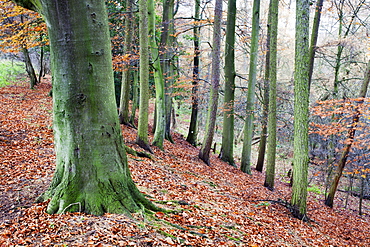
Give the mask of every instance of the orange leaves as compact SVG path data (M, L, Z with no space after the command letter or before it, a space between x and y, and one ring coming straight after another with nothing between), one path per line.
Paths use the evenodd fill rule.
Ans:
M0 33L2 33L2 38L0 42L0 50L4 52L16 52L23 48L31 48L36 46L40 46L48 44L48 42L45 37L46 37L46 26L41 17L35 12L27 10L19 6L8 0L1 0L0 25Z
M263 174L257 173L250 176L212 156L210 166L204 165L197 157L199 150L186 142L180 134L173 132L174 144L165 141L165 151L154 148L153 160L146 158L129 155L130 169L135 182L143 193L154 202L163 200L159 206L177 213L169 213L157 212L152 215L141 211L131 216L108 214L98 217L79 213L58 215L45 214L47 203L32 204L36 197L45 191L50 182L54 163L54 155L52 147L51 112L51 98L46 96L51 84L41 83L36 90L28 90L27 86L15 85L0 89L0 192L0 246L66 246L218 246L304 246L352 245L359 246L369 245L368 230L370 226L369 216L357 217L353 212L328 209L323 206L321 200L309 200L309 214L313 221L309 225L291 217L288 209L279 204L270 203L255 207L262 199L275 200L282 198L289 200L290 188L279 182L276 185L276 191L272 192L262 186L264 178ZM136 130L122 125L123 134L127 146L140 150L135 144ZM370 173L370 169L362 169L359 174Z

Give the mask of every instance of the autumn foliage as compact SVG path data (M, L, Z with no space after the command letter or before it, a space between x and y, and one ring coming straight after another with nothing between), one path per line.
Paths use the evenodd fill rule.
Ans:
M312 155L313 159L323 165L328 162L334 164L338 161L340 155L345 145L350 143L352 144L351 151L347 160L348 163L344 174L353 174L365 178L370 172L370 158L368 150L370 149L369 141L370 135L368 127L370 116L370 100L367 98L354 98L352 99L330 100L317 102L316 106L312 108L313 120L311 124L311 140L313 144ZM347 133L352 128L357 131L354 139L347 138ZM359 121L354 123L353 119L357 114L359 117Z
M47 45L48 43L46 32L46 25L39 14L35 12L25 9L15 4L9 0L0 0L0 31L1 35L0 46L0 50L4 52L17 52L23 48L29 49L30 48L40 46Z

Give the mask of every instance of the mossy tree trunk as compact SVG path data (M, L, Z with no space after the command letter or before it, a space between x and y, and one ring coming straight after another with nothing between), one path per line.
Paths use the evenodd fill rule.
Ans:
M176 46L175 41L174 9L174 0L164 0L163 3L162 26L161 40L160 45L160 54L165 87L165 138L171 142L173 142L171 134L171 124L172 102L172 94L173 90L172 87L176 77L175 72L175 46Z
M267 128L268 118L269 96L269 85L270 75L269 77L270 69L270 47L271 25L271 2L270 0L267 28L266 46L265 65L265 69L263 87L263 97L262 120L262 124L258 154L256 170L262 173L264 164L266 150L267 136L268 133Z
M107 15L104 1L100 0L75 1L69 0L42 0L26 2L30 8L40 10L46 20L50 40L52 73L53 77L53 112L56 159L56 170L50 187L38 200L45 200L50 199L47 209L47 213L62 213L66 211L79 211L91 214L100 215L106 212L113 213L126 213L135 212L143 207L154 210L158 209L140 193L132 180L128 167L126 155L115 103L111 51Z
M220 81L220 57L221 35L221 30L222 8L222 0L216 0L214 14L213 42L212 59L212 74L210 94L206 124L206 129L204 139L199 154L199 158L209 165L210 163L210 151L213 139L216 120L218 103L218 93Z
M309 57L310 61L309 66L309 88L311 87L312 79L314 64L316 50L316 46L319 32L318 33L320 22L322 9L323 3L324 0L318 0L316 3L314 20L313 21L311 36L309 52Z
M192 109L190 123L187 137L186 141L190 143L191 145L195 146L197 145L198 121L198 112L199 108L198 104L199 100L198 96L199 78L200 53L200 28L198 24L194 24L193 31L194 56L193 63L193 69L192 92ZM200 20L200 0L195 0L195 12L194 17L196 21Z
M139 0L139 35L140 57L140 91L139 110L138 129L136 142L140 146L151 153L152 151L149 145L148 136L148 121L149 99L149 48L148 25L148 12L147 1L143 0Z
M235 54L234 50L235 42L235 32L236 10L236 0L228 0L228 6L227 25L226 30L225 53L225 64L224 71L225 75L224 98L224 102L222 142L222 148L221 159L231 165L234 165L234 160L233 156L234 148L234 106L235 84Z
M271 16L269 24L270 26L270 61L269 70L270 68L269 77L269 97L268 120L268 132L269 134L267 140L267 154L266 175L264 185L272 191L274 187L275 173L276 141L276 102L277 92L276 88L277 80L277 46L278 24L278 0L270 0L270 6L269 15Z
M164 82L160 60L159 50L158 45L156 39L156 24L155 19L156 17L154 5L154 0L147 0L148 10L148 25L150 41L151 54L152 64L154 71L154 75L156 98L156 104L155 111L156 109L155 120L156 122L153 142L152 144L163 150L163 143L165 135L165 118L166 114L164 94Z
M127 61L123 61L124 63L122 75L121 93L120 97L119 116L119 122L122 124L129 125L129 109L130 87L130 62L128 59ZM133 0L129 0L126 4L126 12L127 12L125 20L125 36L124 51L124 55L130 55L132 48L133 17L132 11L133 5Z
M131 112L130 119L129 121L132 126L136 126L135 123L136 111L138 107L139 103L139 81L139 72L135 69L133 72L133 83L132 88L133 96L131 108Z
M250 57L249 80L248 85L248 90L246 112L246 119L244 131L244 136L242 153L241 166L241 171L251 175L251 154L252 142L254 127L253 120L254 122L254 116L255 92L255 87L256 83L258 50L259 30L260 0L254 0L253 5L252 30L251 44Z
M291 202L294 216L300 219L306 219L307 201L307 178L309 157L308 154L308 134L309 112L309 90L308 77L309 51L308 47L309 31L309 0L297 0L296 7L296 25L295 58L294 85L294 143L293 147L294 151L293 160L293 181Z

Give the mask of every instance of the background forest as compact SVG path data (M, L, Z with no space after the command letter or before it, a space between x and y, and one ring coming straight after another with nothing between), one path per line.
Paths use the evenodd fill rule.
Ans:
M339 208L352 215L356 214L368 216L370 191L369 123L370 115L367 89L370 78L370 13L370 2L365 0L298 1L297 6L303 1L308 11L297 8L296 1L220 1L186 0L140 1L128 0L124 1L106 1L109 25L116 104L129 158L129 164L135 182L140 181L140 191L147 189L148 177L132 164L148 169L152 160L159 167L158 158L164 160L158 172L172 173L169 157L163 155L167 152L178 159L182 157L184 166L189 165L189 171L176 166L177 171L173 175L156 174L153 167L150 173L162 179L156 183L175 181L181 173L204 179L195 183L209 186L212 195L226 188L228 182L216 180L210 169L216 169L219 177L225 171L225 179L235 186L241 186L236 193L227 197L244 198L243 186L250 188L257 182L267 188L263 198L253 197L254 207L272 211L281 205L300 219L317 223L311 204ZM18 80L17 85L24 87L25 80L31 88L54 96L50 84L50 44L44 20L35 12L22 8L9 1L0 1L1 44L0 86L7 88ZM192 231L188 225L198 226L194 210L190 211L195 220L185 227L181 219L190 217L186 213L176 214L178 222L173 221L173 217L156 211L152 216L163 223L169 222L176 230L148 225L145 231L161 233L163 238L149 234L149 238L156 238L168 245L185 244L225 244L229 246L251 243L262 245L268 243L266 235L258 240L240 236L243 223L220 224L228 231L226 240L209 241L212 227ZM168 194L170 189L154 189L143 192L164 202L166 208L190 207L189 199L182 201L178 195L189 188L189 184L177 182L176 192ZM298 105L303 105L307 94L307 129L307 140L297 134ZM304 53L297 52L300 26L310 33L302 36L307 48ZM0 128L0 140L5 148L10 136ZM305 201L294 201L295 195L306 196L308 190L308 215ZM301 245L288 237L287 242L271 240L275 245L290 243L296 246ZM188 146L186 157L173 151L180 150L179 144ZM41 183L44 191L51 178L49 174ZM4 237L9 238L15 228L1 232ZM298 71L308 72L301 84ZM16 195L11 193L1 199L2 203ZM299 164L298 152L308 159ZM360 244L370 240L360 237L355 242ZM234 214L227 211L228 221L241 212ZM254 218L258 212L250 211L247 218ZM4 213L14 208L4 203ZM70 211L89 212L75 206ZM139 244L142 239L134 236L132 243ZM301 13L309 15L309 23L304 17L297 18ZM330 243L330 239L322 241L311 245ZM50 104L41 110L49 109L45 115L50 115ZM14 216L2 216L11 222ZM343 244L344 239L336 239L338 245ZM232 181L233 173L241 178ZM10 177L5 170L1 177ZM193 158L199 158L194 168ZM40 136L40 144L47 140ZM184 237L184 232L195 237ZM305 91L298 92L300 84ZM243 178L250 181L244 186ZM319 209L327 215L327 209ZM270 195L270 190L279 194ZM146 54L142 47L148 47ZM1 229L7 229L7 222ZM27 211L31 216L36 212ZM83 244L86 239L77 241ZM191 178L192 183L198 178ZM26 95L35 91L27 91Z

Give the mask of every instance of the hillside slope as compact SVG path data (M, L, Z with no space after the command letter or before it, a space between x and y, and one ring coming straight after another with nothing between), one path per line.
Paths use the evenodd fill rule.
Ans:
M214 155L211 159L211 166L206 166L197 156L199 150L186 143L181 135L174 133L175 145L165 141L165 152L154 148L153 160L129 155L129 162L133 178L140 190L161 207L176 210L172 214L140 212L131 216L106 214L100 217L91 216L79 213L58 215L49 215L45 213L46 203L32 204L36 197L47 188L52 176L54 164L54 156L52 140L51 99L47 95L51 87L49 83L41 83L36 90L30 90L25 82L0 88L0 192L0 246L48 246L52 245L63 246L242 246L361 246L370 245L370 215L359 216L354 212L336 207L330 209L323 205L324 196L309 192L308 214L311 219L307 224L292 217L286 204L290 199L291 188L285 183L277 181L275 192L263 187L264 175L253 170L253 175L247 175L221 161ZM134 149L141 150L134 143L136 136L136 129L122 126L126 144ZM369 213L369 201L365 206L365 213Z

